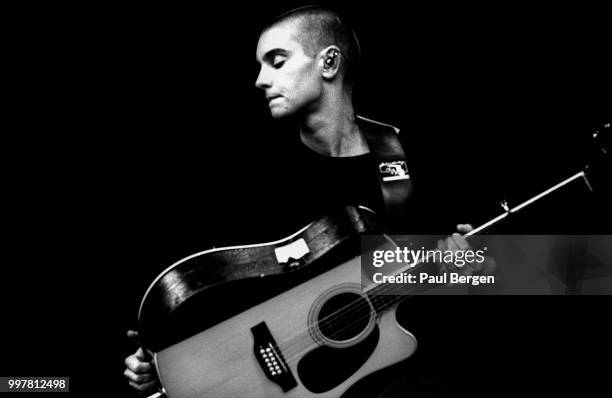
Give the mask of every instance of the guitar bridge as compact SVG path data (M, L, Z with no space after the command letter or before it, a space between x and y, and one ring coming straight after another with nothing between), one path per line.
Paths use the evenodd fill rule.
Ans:
M297 382L269 330L264 321L250 329L254 337L254 353L259 363L267 378L280 386L284 393L297 386Z

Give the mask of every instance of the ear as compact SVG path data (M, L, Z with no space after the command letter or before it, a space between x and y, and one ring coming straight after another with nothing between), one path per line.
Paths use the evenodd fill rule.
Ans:
M330 80L334 78L339 73L340 67L342 60L340 49L336 46L331 45L324 49L320 53L320 59L322 70L322 75L325 79Z

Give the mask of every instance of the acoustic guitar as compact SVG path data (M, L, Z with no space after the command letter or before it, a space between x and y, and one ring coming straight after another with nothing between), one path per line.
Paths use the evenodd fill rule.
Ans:
M379 234L382 245L394 245L381 231L373 212L365 207L350 206L319 219L283 240L261 244L213 249L194 254L173 264L156 278L145 293L139 311L139 329L146 347L154 352L154 362L165 393L171 398L220 397L339 397L352 385L367 375L410 357L417 348L417 338L396 321L395 312L398 303L410 295L380 294L384 285L363 287L360 257L360 237L365 234ZM480 233L532 203L574 182L582 181L591 189L586 169L513 208L503 205L504 213L470 232L466 237ZM243 294L242 307L232 305L232 298ZM429 264L428 272L435 273L437 266Z

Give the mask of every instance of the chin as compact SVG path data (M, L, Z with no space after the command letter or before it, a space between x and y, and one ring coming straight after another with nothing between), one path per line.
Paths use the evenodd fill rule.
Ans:
M285 109L274 109L274 108L270 110L272 118L279 120L282 119L289 118L295 113Z

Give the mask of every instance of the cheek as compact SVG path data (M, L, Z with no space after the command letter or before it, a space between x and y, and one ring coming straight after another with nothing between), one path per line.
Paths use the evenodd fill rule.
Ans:
M320 87L320 83L314 74L310 73L303 73L297 76L295 81L296 83L294 87L297 95L298 92L303 101L307 101L317 97L321 89Z
M287 82L292 86L293 90L299 91L301 92L308 91L314 88L316 84L315 73L313 70L311 65L307 64L303 65L287 73Z

